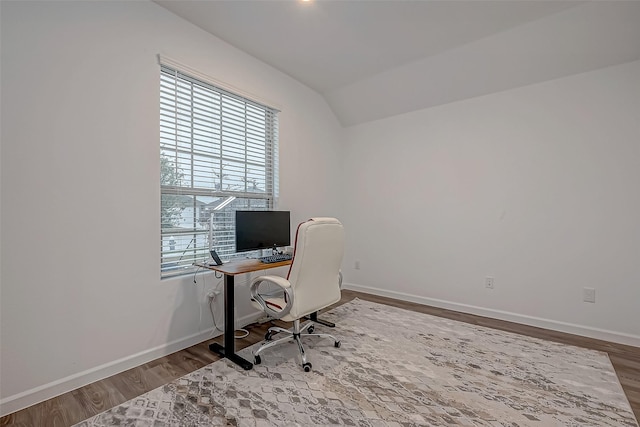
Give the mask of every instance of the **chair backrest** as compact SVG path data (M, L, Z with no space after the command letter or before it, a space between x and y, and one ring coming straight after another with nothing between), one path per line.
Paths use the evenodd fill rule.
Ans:
M287 277L293 289L294 299L290 315L296 318L300 318L330 305L340 300L340 270L344 252L344 230L342 225L336 218L313 218L298 225L296 235L293 260Z

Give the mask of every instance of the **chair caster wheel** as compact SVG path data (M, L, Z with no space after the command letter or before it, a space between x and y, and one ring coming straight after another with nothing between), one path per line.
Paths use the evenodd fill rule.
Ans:
M314 328L313 324L312 326L310 326L307 330L309 334L312 334L313 333L315 328Z
M334 347L339 348L341 347L341 342L339 341L335 341L334 346Z
M271 341L273 336L273 333L270 331L268 331L265 335L265 340L267 341Z
M310 372L310 371L312 367L311 363L304 363L303 366L304 371L306 372Z
M258 365L261 364L261 357L258 355L257 354L254 358L254 365Z

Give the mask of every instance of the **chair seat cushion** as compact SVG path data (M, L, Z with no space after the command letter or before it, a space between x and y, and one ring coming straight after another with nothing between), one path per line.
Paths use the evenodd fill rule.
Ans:
M284 299L275 297L271 297L269 298L265 298L265 302L267 303L268 307L277 312L281 311L286 307L286 303ZM262 311L262 307L256 301L252 299L251 302L254 307Z

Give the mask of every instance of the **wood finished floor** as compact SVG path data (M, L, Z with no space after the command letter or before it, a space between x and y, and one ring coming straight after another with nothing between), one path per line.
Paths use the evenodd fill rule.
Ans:
M220 359L208 350L208 342L204 342L62 395L1 418L0 426L68 426L79 422ZM347 302L356 297L362 299L469 323L605 352L609 355L611 361L637 419L640 419L640 348L607 342L494 319L476 316L358 292L343 290L341 300L337 305ZM266 323L261 325L252 325L248 328L250 333L246 338L237 340L236 347L240 349L262 340L270 324ZM221 342L222 336L213 340Z

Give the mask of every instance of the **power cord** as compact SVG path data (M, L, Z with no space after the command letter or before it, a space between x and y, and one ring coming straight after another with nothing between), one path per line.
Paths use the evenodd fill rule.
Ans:
M209 303L209 307L213 322L214 328L215 328L212 332L212 334L217 330L224 332L224 330L218 326L216 321L215 314L213 308L213 304L217 299L217 297L220 293L219 289L215 289L210 291L208 295ZM246 337L249 335L249 331L240 327L233 332L237 332L238 331L244 333L238 336L234 334L234 339L241 339Z
M215 332L216 330L223 331L217 324L215 316L213 309L213 303L216 299L217 295L221 293L219 289L221 282L219 282L215 289L211 289L207 295L208 299L208 304L211 315L214 328L211 332L211 337ZM202 269L202 273L204 273L208 270L203 268L199 266L198 267L194 274L193 279L193 283L197 284L197 275ZM198 303L199 309L199 315L200 323L202 320L202 305ZM203 292L206 287L206 280L203 275ZM214 273L217 279L221 278L222 276L218 277L217 272ZM202 298L204 293L200 293L200 298Z
M237 339L241 339L247 337L249 335L249 331L245 329L241 328L236 330L237 331L243 332L244 334L240 336L238 336L234 334L234 338Z
M224 332L217 324L213 307L213 302L217 300L217 296L221 293L220 292L219 288L222 282L219 282L215 289L211 290L207 295L209 304L209 311L210 311L214 328L212 331L211 336L216 330ZM234 334L234 339L241 339L246 337L249 335L249 331L242 328L240 328L235 330L243 333L244 334L239 336ZM194 274L193 280L194 284L197 284L197 275L203 267L198 267ZM218 279L224 278L222 274L218 275L218 271L214 271L214 276ZM199 318L202 319L202 308L199 303L200 313ZM203 269L203 273L205 272Z
M197 284L197 282L196 277L198 273L203 268L199 266L198 267L194 273L193 279L193 283L196 284Z
M213 290L214 294L213 297L209 295L209 307L212 318L214 329L212 332L212 334L217 330L218 330L222 332L224 331L219 327L218 327L213 309L213 302L216 301L216 296L217 296Z

